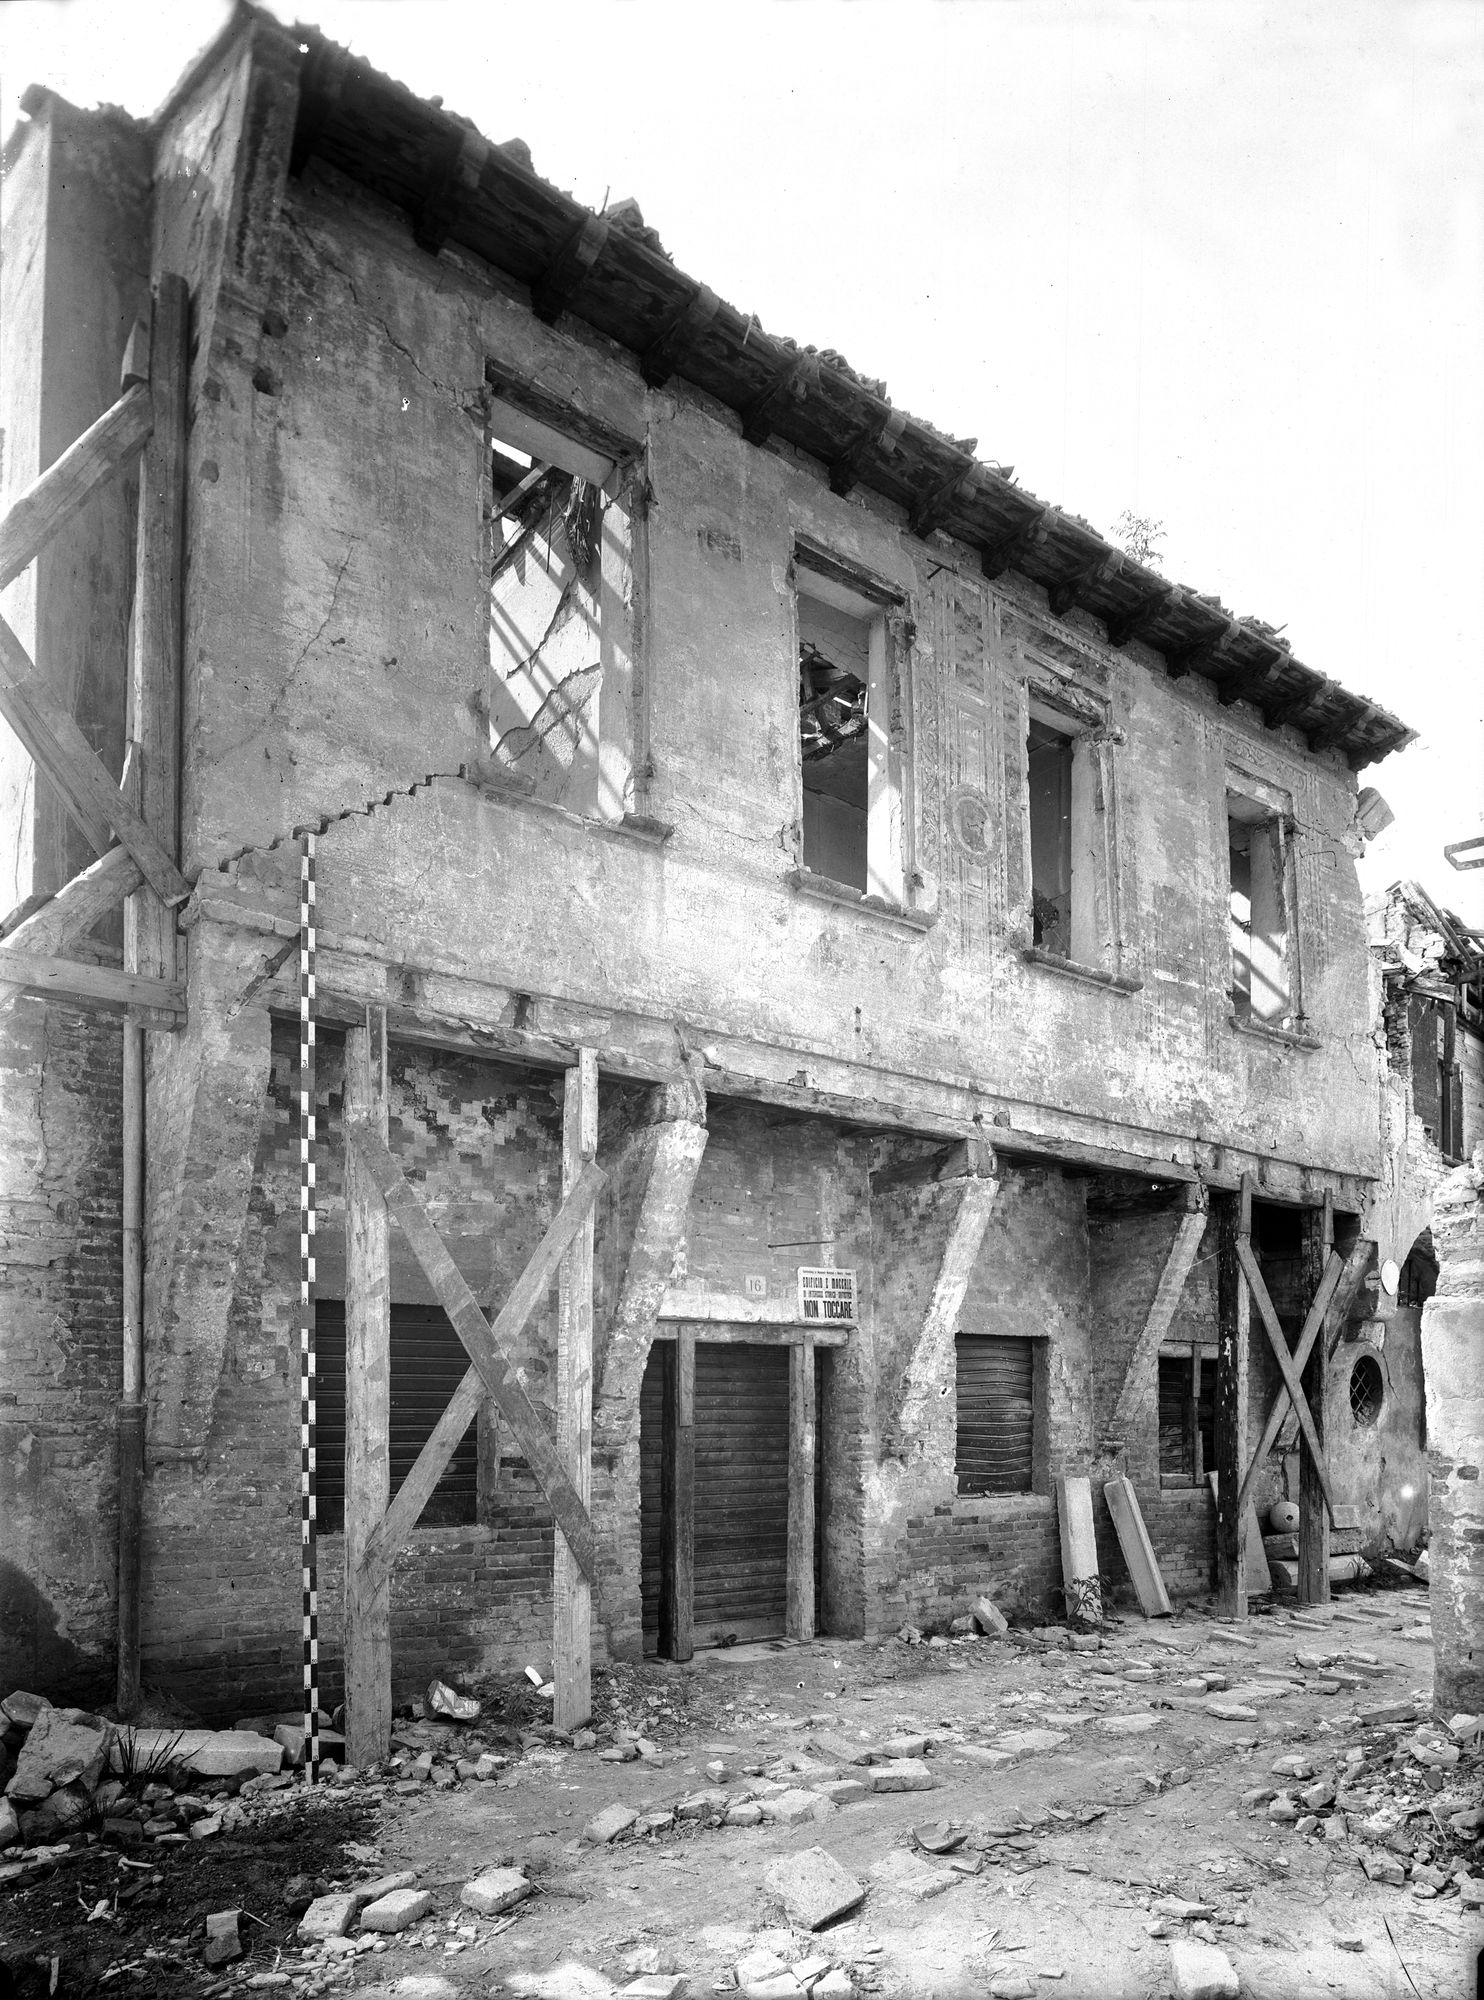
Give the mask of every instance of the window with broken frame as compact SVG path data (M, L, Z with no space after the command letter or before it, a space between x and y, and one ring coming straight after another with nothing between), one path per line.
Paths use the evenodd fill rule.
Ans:
M1294 820L1290 793L1248 773L1227 768L1225 794L1229 890L1230 994L1235 1023L1279 1028L1303 1026L1296 922L1297 881L1294 851Z
M615 825L640 808L636 801L633 696L635 630L636 447L493 373L487 403L490 775L495 782L592 819Z
M794 560L801 790L799 855L802 887L820 881L899 908L906 901L905 730L900 682L908 641L901 595L816 548L798 542Z

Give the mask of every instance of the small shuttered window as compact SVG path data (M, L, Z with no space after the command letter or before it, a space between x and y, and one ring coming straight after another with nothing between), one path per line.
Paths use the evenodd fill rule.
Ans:
M959 1333L956 1339L957 1411L956 1468L959 1494L1023 1494L1033 1491L1034 1411L1034 1342L1029 1339L983 1337Z
M1206 1356L1203 1367L1198 1351L1188 1355L1160 1355L1158 1365L1159 1411L1159 1450L1161 1485L1178 1486L1198 1484L1214 1466L1214 1399L1216 1367L1214 1354Z
M396 1494L469 1367L469 1359L449 1319L437 1306L391 1305L390 1479L392 1496ZM321 1299L316 1304L317 1523L324 1532L343 1532L345 1489L345 1302ZM478 1454L477 1423L469 1427L420 1518L421 1526L467 1525L477 1520Z

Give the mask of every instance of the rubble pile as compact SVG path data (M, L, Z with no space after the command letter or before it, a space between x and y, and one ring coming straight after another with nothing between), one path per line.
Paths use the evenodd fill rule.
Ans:
M5 1779L0 1804L0 1849L42 1846L60 1839L92 1817L116 1735L112 1724L97 1715L79 1709L55 1707L43 1697L17 1690L0 1703L0 1771Z

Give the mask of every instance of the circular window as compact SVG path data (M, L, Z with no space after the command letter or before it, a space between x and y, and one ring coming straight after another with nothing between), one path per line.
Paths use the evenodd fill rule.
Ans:
M1363 1354L1356 1359L1350 1377L1349 1396L1353 1419L1358 1427L1373 1427L1379 1419L1384 1397L1384 1380L1379 1362L1371 1355Z

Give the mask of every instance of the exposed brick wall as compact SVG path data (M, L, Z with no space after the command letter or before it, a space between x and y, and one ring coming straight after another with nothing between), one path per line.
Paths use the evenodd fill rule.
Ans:
M0 1687L24 1685L95 1700L113 1684L116 1586L116 1464L114 1412L121 1376L121 1036L118 1021L23 997L0 1020L0 1524Z

